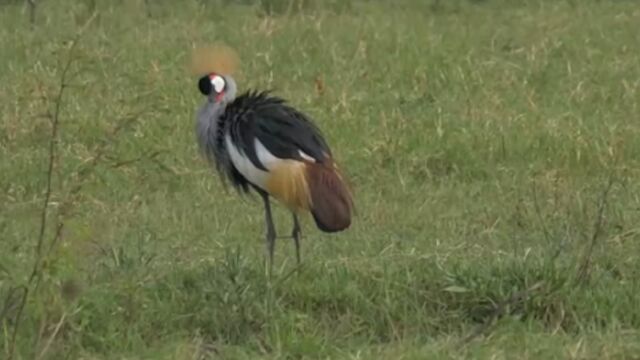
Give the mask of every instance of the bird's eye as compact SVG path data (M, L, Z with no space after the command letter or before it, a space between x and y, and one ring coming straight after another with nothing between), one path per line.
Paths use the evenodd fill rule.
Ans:
M225 80L220 76L215 76L211 79L211 83L215 92L217 93L221 93L224 89L225 85Z

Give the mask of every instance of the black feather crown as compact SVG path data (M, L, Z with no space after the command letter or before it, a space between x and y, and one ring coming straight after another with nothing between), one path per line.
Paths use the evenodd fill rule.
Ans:
M211 83L211 81L208 75L205 75L199 79L198 84L199 91L204 95L206 96L210 95L213 89L213 87Z

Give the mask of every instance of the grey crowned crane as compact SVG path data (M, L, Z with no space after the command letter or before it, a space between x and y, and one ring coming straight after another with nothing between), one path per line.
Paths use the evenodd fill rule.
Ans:
M309 117L290 106L282 99L266 92L248 91L236 97L237 87L233 78L228 74L209 72L198 80L199 91L207 98L197 113L196 135L201 150L217 171L224 183L228 182L242 194L247 193L252 189L260 195L263 201L266 225L266 246L270 264L272 264L276 237L276 233L272 217L270 198L274 198L289 209L293 215L292 236L295 246L297 264L300 264L300 241L301 231L298 214L302 212L310 212L319 230L331 233L345 230L350 226L353 209L353 198L333 158L332 153L320 131Z

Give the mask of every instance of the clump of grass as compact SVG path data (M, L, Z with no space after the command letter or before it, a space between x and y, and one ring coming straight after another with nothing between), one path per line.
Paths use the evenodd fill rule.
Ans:
M220 263L175 272L139 287L108 286L109 292L100 291L86 295L81 305L88 310L76 321L85 325L77 335L86 349L100 353L127 343L131 351L146 343L154 343L174 334L198 334L206 343L245 347L257 352L280 353L294 353L301 342L314 343L320 353L332 354L339 348L380 345L413 339L431 340L451 336L466 342L494 331L488 327L506 318L521 322L525 326L555 332L578 334L595 325L603 331L637 327L640 317L628 313L628 308L611 305L592 311L614 293L618 304L631 306L634 290L617 283L604 272L598 271L592 288L572 286L573 268L555 268L547 264L532 264L524 267L516 261L489 267L480 263L449 264L449 273L444 273L434 261L407 258L403 266L395 262L386 264L386 270L369 271L342 264L309 267L281 282L270 283L260 266L251 265L246 258L236 255ZM119 324L123 324L139 337L131 341L129 333L119 331ZM105 340L96 341L95 334L104 334Z

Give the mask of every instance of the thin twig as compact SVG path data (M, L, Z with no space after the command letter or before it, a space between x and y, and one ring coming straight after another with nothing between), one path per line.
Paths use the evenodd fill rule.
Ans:
M45 232L47 223L47 219L49 204L52 192L52 181L56 156L56 148L60 114L62 99L66 86L66 76L73 62L73 56L70 55L68 60L62 72L60 84L55 102L55 109L52 116L51 135L49 146L49 152L48 167L46 175L46 189L41 212L41 216L40 227L36 249L35 258L35 262L29 282L38 274L41 250L43 245ZM71 54L77 44L74 40L69 50Z
M65 319L66 319L67 314L65 311L62 315L53 332L49 338L43 349L40 353L37 359L39 359L43 358L46 353L51 345L53 341L56 337L63 324Z
M615 174L613 170L609 176L607 184L600 197L597 209L597 216L594 224L594 228L587 251L579 268L576 278L578 282L584 281L588 275L589 268L591 264L592 255L603 230L604 218L605 211L607 207L609 194L615 182Z
M62 101L65 90L67 87L67 75L74 61L74 51L82 34L95 17L95 13L83 26L72 41L68 51L68 59L64 67L61 75L59 88L55 100L55 105L54 112L51 117L52 122L51 127L51 136L49 146L49 152L48 167L46 175L46 190L41 213L41 218L40 227L36 249L36 258L32 273L28 282L32 282L37 274L39 268L39 264L41 260L41 252L44 240L44 235L46 230L48 210L50 200L52 192L52 181L56 157L56 149Z
M56 230L53 237L51 242L47 251L47 255L43 258L48 258L57 243L62 236L62 232L64 228L64 224L63 222L59 222L56 227Z
M77 38L72 41L68 51L69 57L63 69L61 76L57 94L55 98L54 112L48 116L51 120L51 135L49 145L49 151L48 168L46 174L46 189L41 212L40 227L35 253L34 263L28 283L31 284L36 278L40 272L41 266L43 260L42 249L44 242L48 218L50 200L52 193L52 187L54 168L56 160L56 155L60 115L62 106L62 101L67 85L67 77L74 60L73 54L77 43ZM56 236L60 233L56 230Z
M82 27L71 42L68 51L68 58L61 74L60 83L55 101L55 105L54 112L51 117L52 122L51 127L51 137L49 145L49 154L47 171L46 176L46 189L40 219L40 227L35 252L35 257L32 271L24 290L18 308L14 327L12 333L8 356L9 360L13 359L15 352L16 343L23 312L29 295L31 286L40 273L42 259L41 255L47 224L47 219L50 200L52 193L52 183L56 154L57 137L62 101L67 82L67 75L74 61L74 51L76 46L85 30L96 16L95 12Z

